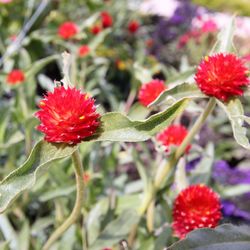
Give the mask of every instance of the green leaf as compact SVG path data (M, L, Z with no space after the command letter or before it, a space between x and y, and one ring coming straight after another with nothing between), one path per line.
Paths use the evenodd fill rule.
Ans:
M196 84L183 83L181 84L176 86L170 89L168 89L161 93L156 100L149 105L150 106L162 104L166 104L170 105L177 101L181 100L185 98L192 98L190 99L197 98L206 98L207 96L202 93Z
M96 36L94 38L89 44L90 48L93 52L94 49L95 51L97 47L102 44L108 34L111 33L111 29L107 29L103 31Z
M224 198L226 198L238 196L244 194L248 192L250 192L250 185L248 184L240 184L238 185L231 186L225 187L221 187L220 195Z
M42 173L46 172L48 164L55 160L70 156L77 148L76 146L70 146L63 144L53 144L43 141L41 141L36 144L31 153L29 157L24 164L12 172L5 178L1 181L0 186L0 212L5 211L14 199L27 189L31 188Z
M30 241L30 236L31 236L30 232L30 228L29 224L27 220L25 220L22 227L20 234L19 232L18 243L18 249L21 250L25 250L29 249Z
M133 121L126 116L122 114L117 112L113 112L105 114L101 117L101 121L102 125L96 135L88 138L88 140L103 141L124 141L129 142L144 141L150 139L150 137L164 128L172 122L174 118L182 113L184 109L188 104L189 100L185 99L180 101L179 101L164 111L151 116L147 119L143 121Z
M233 40L235 25L235 19L233 16L228 22L226 26L221 29L221 32L218 33L217 42L212 50L210 54L216 53L227 52L232 52L233 48Z
M25 138L23 134L19 131L16 131L9 139L8 141L2 144L0 142L0 149L6 149L24 140Z
M244 112L243 107L239 99L235 98L226 103L220 102L218 99L217 102L222 109L224 110L228 117L230 121L235 139L238 144L247 149L250 149L250 146L249 141L246 135L247 131L245 127L243 127L244 121Z
M249 249L250 243L250 228L246 226L236 226L229 224L225 224L213 229L209 229L207 228L195 230L188 234L186 238L174 244L166 249L171 250L245 250Z
M126 210L115 220L109 223L107 226L99 236L95 242L90 246L89 250L99 250L106 247L111 247L116 244L121 240L125 238L126 238L132 227L134 225L139 221L139 216L136 212L135 210Z
M43 194L39 197L39 200L42 202L48 202L46 201L51 200L60 197L67 197L72 193L74 192L76 188L75 185L74 186L62 187L51 190Z
M25 74L27 78L28 78L35 75L48 64L54 61L55 60L60 58L60 56L58 55L53 55L48 57L47 57L39 60L32 64L31 67L26 70L26 74Z
M188 179L187 179L185 167L186 165L185 159L183 157L179 159L176 169L175 174L175 182L177 191L180 192L184 189L188 187L189 186Z
M93 207L88 215L86 225L88 233L88 243L91 245L97 238L100 233L101 227L102 218L107 214L109 207L109 203L108 199L102 199Z
M212 143L209 143L206 147L203 153L203 156L201 160L197 165L194 170L191 171L191 181L189 181L193 184L197 184L202 183L206 184L209 182L211 174L211 170L213 165L214 157L214 147Z
M0 242L0 250L9 250L10 249L9 246L9 242Z

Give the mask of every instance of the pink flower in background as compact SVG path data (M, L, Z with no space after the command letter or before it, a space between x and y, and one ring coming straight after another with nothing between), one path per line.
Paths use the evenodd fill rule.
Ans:
M201 28L202 32L207 33L211 33L216 32L218 31L218 27L216 23L211 19L209 20L208 20L203 23Z
M7 3L11 3L13 1L11 0L0 0L0 3L7 4Z

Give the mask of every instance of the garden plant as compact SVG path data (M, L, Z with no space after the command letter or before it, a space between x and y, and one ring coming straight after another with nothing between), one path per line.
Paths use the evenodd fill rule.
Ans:
M0 75L1 86L0 115L1 180L0 185L0 249L35 250L63 249L106 250L117 249L164 250L194 249L205 250L250 250L250 170L248 129L250 125L249 97L250 93L249 60L241 52L235 33L237 16L231 16L226 26L220 29L211 21L205 23L200 30L188 27L189 16L182 16L181 8L195 10L189 1L183 1L170 19L158 20L139 11L137 1L75 1L14 1L0 1L1 24L0 39L1 68ZM171 31L161 29L167 26Z

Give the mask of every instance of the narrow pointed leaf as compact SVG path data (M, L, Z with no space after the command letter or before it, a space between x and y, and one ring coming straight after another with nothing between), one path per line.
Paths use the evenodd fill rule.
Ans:
M232 52L233 48L233 40L235 24L235 19L236 18L232 17L227 24L218 34L218 38L217 42L214 47L210 54L217 53L228 52Z
M35 183L37 179L41 174L47 170L47 165L55 160L70 156L77 148L76 146L68 146L64 144L54 144L48 143L44 141L41 141L36 144L31 153L29 157L24 164L9 174L6 178L1 181L0 186L0 213L6 210L13 200L25 190L31 188Z
M153 102L148 106L152 106L162 104L168 104L168 105L172 104L177 101L181 100L185 98L206 98L207 96L202 93L196 84L183 83L181 84L176 86L170 89L168 89L161 93L161 95Z
M126 116L120 113L116 112L107 113L101 117L101 127L95 136L89 137L88 140L103 141L124 141L129 142L144 141L150 139L150 137L164 128L172 122L176 117L182 113L184 109L188 104L189 100L185 99L176 103L164 111L156 114L143 121L134 121L130 119Z
M136 212L135 210L126 210L115 220L109 223L107 226L99 236L95 242L91 245L89 249L92 250L98 250L102 249L106 247L111 247L116 244L121 240L126 238L131 229L139 220L139 216Z
M250 149L249 139L246 137L247 132L246 128L242 125L244 125L244 112L243 107L239 99L236 98L231 100L227 103L223 103L217 100L218 103L220 107L224 110L228 117L231 123L232 128L234 136L235 139L238 144L247 149Z

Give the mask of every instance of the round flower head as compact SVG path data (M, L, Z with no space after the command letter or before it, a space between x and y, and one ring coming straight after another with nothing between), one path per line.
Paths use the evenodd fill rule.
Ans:
M79 48L78 53L80 57L84 57L89 54L90 50L89 46L87 45L83 45Z
M112 16L108 13L108 12L105 11L101 12L102 26L103 28L107 28L112 26L113 22Z
M179 146L183 141L184 140L188 133L188 131L184 126L180 125L171 125L168 127L156 136L156 139L165 147L165 151L168 152L170 151L170 147L173 146ZM188 145L186 149L186 153L190 150L191 146L192 145Z
M139 101L143 106L147 106L157 98L166 88L163 81L156 79L148 83L142 85L139 91L139 93L138 97Z
M16 69L12 70L7 76L7 83L11 85L14 85L19 84L24 82L25 78L23 71Z
M181 191L177 197L174 202L173 213L173 229L176 236L180 238L185 238L186 234L195 229L202 228L206 227L213 228L217 226L222 216L221 211L221 205L219 197L212 189L206 186L201 184L196 184L198 185L193 185Z
M215 97L222 101L226 101L230 98L236 96L240 96L244 93L243 88L249 84L249 80L247 76L247 69L244 65L242 60L238 58L233 54L227 54L219 53L205 58L198 67L197 72L195 76L195 80L203 93L209 96Z
M96 35L101 32L101 27L98 25L94 25L91 29L91 33L94 35Z
M42 123L36 128L45 134L45 140L49 142L62 143L72 144L76 144L80 142L86 138L94 134L99 125L99 115L96 111L96 108L94 104L94 99L90 98L86 93L83 93L79 90L75 88L67 88L63 87L56 87L53 92L49 92L45 97L39 104L40 109L35 115Z
M63 22L65 23L61 24L58 30L58 34L61 38L65 39L69 39L73 37L78 33L78 29L77 25L73 22L69 22L71 21L67 22Z
M128 25L128 29L130 33L136 33L139 28L139 23L137 21L133 20L134 21L130 21Z

